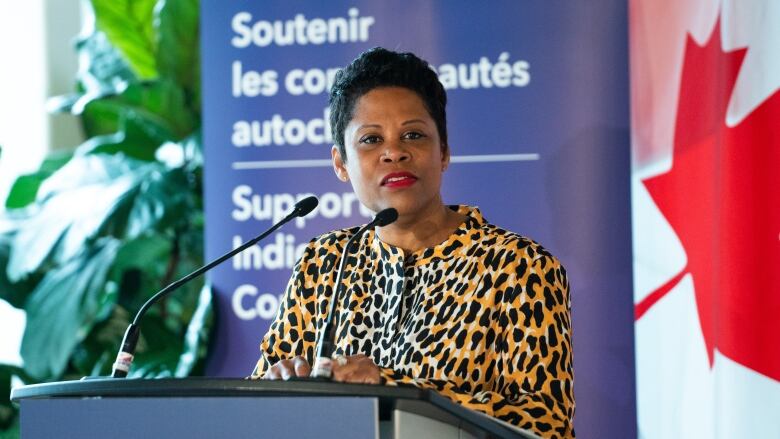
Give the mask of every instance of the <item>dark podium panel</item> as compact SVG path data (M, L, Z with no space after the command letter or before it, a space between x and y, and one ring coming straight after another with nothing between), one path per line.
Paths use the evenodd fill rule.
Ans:
M435 392L411 387L395 387L311 381L254 381L235 379L194 378L178 379L123 379L102 378L24 386L13 390L10 398L21 405L21 438L154 438L161 437L212 438L219 437L242 438L282 437L353 438L535 438L535 435L456 404Z

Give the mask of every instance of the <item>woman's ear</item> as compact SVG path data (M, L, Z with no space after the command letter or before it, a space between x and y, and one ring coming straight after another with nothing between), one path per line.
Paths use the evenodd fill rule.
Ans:
M340 180L345 182L349 181L349 176L339 149L336 145L332 145L331 153L334 171L337 176Z

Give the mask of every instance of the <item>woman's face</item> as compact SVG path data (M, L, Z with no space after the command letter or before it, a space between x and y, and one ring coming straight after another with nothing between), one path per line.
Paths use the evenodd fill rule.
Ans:
M371 90L356 101L353 118L346 127L344 136L346 160L342 160L337 148L333 146L332 155L335 172L342 181L350 181L359 200L370 209L376 212L389 207L397 208L400 217L422 215L442 205L440 194L441 176L449 161L448 149L442 147L436 124L429 114L419 96L411 90L400 87L382 87Z

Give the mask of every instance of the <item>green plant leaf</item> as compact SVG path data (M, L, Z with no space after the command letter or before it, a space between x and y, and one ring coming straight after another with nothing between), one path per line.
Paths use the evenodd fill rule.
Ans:
M188 325L184 340L184 345L177 364L174 374L177 377L184 377L197 370L198 363L206 356L209 337L213 319L212 308L212 290L210 284L205 284L199 294L197 307Z
M199 52L198 48L199 30L199 0L160 0L155 11L154 25L158 39L156 57L158 68L161 76L170 78L190 91L199 93ZM195 102L194 108L199 107L199 102Z
M26 371L32 376L43 379L60 376L64 370L75 346L85 338L100 315L113 306L117 296L106 289L106 277L113 262L120 244L118 240L111 238L103 238L96 242L94 247L87 249L78 257L46 274L26 303L27 323L22 341L21 352Z
M94 135L105 135L134 128L142 135L126 136L128 141L132 143L128 148L144 147L153 149L167 141L179 141L191 133L196 125L196 115L188 110L183 88L167 80L156 80L143 83L128 84L120 94L107 94L94 97L89 100L85 98L72 111L83 116L86 131ZM146 143L139 142L139 138Z
M23 369L17 366L8 364L0 364L0 429L6 429L10 427L17 418L17 410L10 401L10 397L12 378L16 376L26 383L31 383L32 381L28 376Z
M3 299L15 308L22 309L27 298L40 280L42 276L38 274L30 276L22 281L12 281L8 276L7 269L13 249L13 245L15 237L20 227L29 217L29 209L17 209L0 212L0 299Z
M200 79L198 37L198 0L91 0L96 20L88 20L77 45L79 67L76 92L49 100L48 111L69 112L81 118L87 140L64 165L45 161L38 172L19 179L7 202L15 208L0 214L0 296L29 313L21 352L27 371L51 380L108 373L126 325L145 299L176 278L186 275L202 263L203 242L202 181L202 153L200 133ZM211 292L199 278L154 306L146 316L133 373L139 376L179 376L201 371L212 323Z
M181 213L200 206L195 204L196 194L189 173L182 168L169 169L157 162L136 162L122 156L100 155L79 155L49 178L40 189L39 211L23 224L13 239L13 247L25 251L14 251L10 256L7 269L8 279L14 283L39 269L49 260L60 263L71 259L86 242L102 233L132 239L151 229L171 227L189 220Z
M136 155L146 156L149 153L137 151L137 148L128 148L123 146L126 139L126 134L123 129L111 134L97 135L93 136L77 147L77 151L80 155L97 154L105 153L110 154L125 153L128 157L137 158ZM128 154L124 151L127 150L133 154Z
M0 299L4 300L14 307L21 309L26 301L27 297L34 287L30 282L16 283L12 282L8 277L6 271L11 251L11 244L13 235L0 234Z
M202 171L203 160L202 139L202 132L199 127L193 134L184 140L182 144L185 156L188 163L191 167L191 171L200 177L199 171ZM199 177L197 181L202 181Z
M188 174L181 168L176 168L167 171L150 173L147 179L141 183L141 188L138 195L135 199L128 217L126 236L133 238L140 235L146 230L152 227L163 229L167 227L174 227L188 217L181 214L191 208L192 189L188 181Z
M12 282L16 282L42 267L45 262L52 258L61 263L70 259L81 249L87 240L96 236L111 217L112 213L130 196L151 169L157 165L138 162L119 156L90 155L76 156L44 182L39 190L38 210L20 228L13 239L13 251L8 262L7 275Z
M201 288L202 280L197 280L152 307L142 321L142 329L131 376L142 377L183 376L202 370L213 319L211 306L212 294L209 287ZM170 258L170 244L155 234L136 239L123 245L116 256L112 271L119 273L137 272L142 278L140 283L120 295L120 301L109 317L95 326L89 336L76 348L72 357L72 365L83 375L95 376L108 374L123 334L132 316L127 310L137 311L142 303L163 286L159 282L164 273L160 262ZM192 270L192 264L182 261L182 270ZM122 303L122 296L129 293L130 304ZM175 275L181 275L181 269Z
M123 273L129 270L136 269L154 277L161 278L164 271L164 266L161 262L168 259L171 251L171 245L170 238L158 233L151 232L124 242L117 256L113 269L119 274Z
M157 76L157 70L155 61L156 41L152 24L153 11L157 0L91 0L98 29L104 32L113 46L117 48L140 79L148 79Z
M97 136L93 137L78 147L78 152L82 154L123 154L136 160L149 161L154 160L156 151L161 140L149 136L148 131L144 129L137 119L132 118L120 122L120 131L112 134Z
M73 106L83 107L83 100L90 100L106 94L118 94L130 83L137 81L137 77L119 51L109 41L105 33L92 28L85 36L79 37L75 45L79 56L79 70L77 74L77 82L79 86L77 97L71 96L55 99L47 103L47 110L56 112L65 111L71 111ZM87 138L93 135L89 132L85 132Z
M10 423L6 428L7 429L0 428L0 439L19 439L21 434L20 429L20 421L19 416L14 416Z
M46 157L39 168L35 173L20 176L16 179L11 188L5 203L6 208L11 209L19 208L27 206L35 200L39 187L44 180L67 163L72 158L72 152L55 150Z
M38 202L45 202L63 193L79 189L85 186L90 186L108 184L139 172L149 167L149 164L120 156L106 155L90 155L76 154L67 164L55 172L40 186Z
M124 334L133 316L121 305L116 304L106 318L96 323L88 335L74 350L70 360L69 368L70 372L78 377L89 376L105 376L109 375ZM117 255L117 260L121 257Z
M74 105L82 98L83 94L79 93L69 93L62 95L54 96L48 99L47 99L45 108L47 112L52 114L65 113L70 113Z
M164 286L161 281L165 276L171 256L172 244L172 238L163 234L151 232L140 237L126 242L121 249L114 266L112 277L119 286L119 306L133 313L137 312L144 302Z
M144 317L137 351L132 368L128 377L142 377L155 378L172 377L181 353L183 341L183 331L168 328L160 315L158 307ZM182 326L187 323L181 322Z
M201 287L193 286L176 292L175 300L170 300L150 310L144 320L139 346L130 377L157 377L186 376L194 371L201 371L204 363L213 317L211 305L212 297L211 288L202 286L202 282L196 281ZM192 309L187 306L187 312L171 312L171 302L194 304Z

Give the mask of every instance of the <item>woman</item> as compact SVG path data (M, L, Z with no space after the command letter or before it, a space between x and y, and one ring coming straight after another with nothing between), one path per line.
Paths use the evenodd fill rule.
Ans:
M332 149L333 169L340 180L350 182L361 203L376 212L392 206L399 214L395 223L366 232L349 253L339 310L333 378L338 381L392 385L406 384L435 389L452 400L548 437L573 437L573 411L570 306L567 277L561 264L536 242L489 224L476 207L444 205L440 194L441 178L451 159L446 130L446 94L435 73L415 55L376 48L362 54L338 74L330 95L331 125L336 144ZM312 240L295 268L279 313L261 344L262 355L251 377L270 379L309 376L318 334L326 315L344 245L358 227L329 233Z

